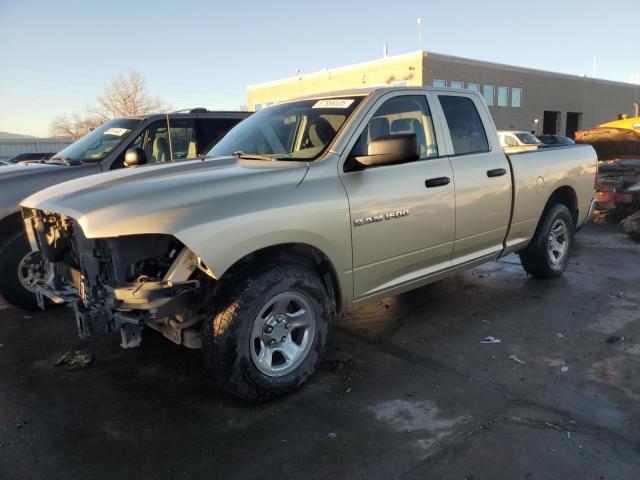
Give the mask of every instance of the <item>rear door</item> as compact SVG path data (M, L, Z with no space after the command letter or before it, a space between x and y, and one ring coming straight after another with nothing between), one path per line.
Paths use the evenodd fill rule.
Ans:
M512 187L509 162L495 136L486 134L495 128L487 110L479 97L462 93L446 92L437 92L438 103L441 109L445 139L455 181L456 213L453 264L459 265L478 258L495 256L502 250L510 219L512 196Z
M362 298L413 283L433 273L451 266L454 235L454 196L451 167L448 159L439 155L443 139L440 129L435 128L427 98L423 92L392 92L378 100L364 119L360 130L347 149L350 158L365 155L369 141L398 134L415 133L420 145L421 159L404 163L367 168L360 170L349 170L347 160L340 173L349 201L351 217L354 290L355 298Z

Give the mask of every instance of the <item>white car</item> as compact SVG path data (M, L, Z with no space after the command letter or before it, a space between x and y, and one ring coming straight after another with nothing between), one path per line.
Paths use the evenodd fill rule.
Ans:
M499 142L506 152L508 148L508 153L514 153L514 151L518 151L535 150L545 145L536 137L536 136L529 132L523 131L503 131L499 130L498 133Z

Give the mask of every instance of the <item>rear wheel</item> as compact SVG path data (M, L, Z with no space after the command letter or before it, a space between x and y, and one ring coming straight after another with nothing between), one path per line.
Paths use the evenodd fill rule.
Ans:
M3 241L0 245L0 294L6 301L19 308L31 311L40 311L35 293L30 287L33 275L33 268L41 268L44 261L38 252L32 252L25 231L18 231ZM45 307L49 307L54 304L45 298Z
M559 276L565 271L568 264L570 250L572 245L575 229L572 215L567 207L563 204L557 204L552 206L547 210L527 248L520 252L521 262L526 272L537 278L553 278Z
M226 390L246 400L253 402L263 402L287 393L299 387L313 374L324 352L330 323L334 315L334 306L325 286L313 268L302 264L288 264L273 267L258 273L250 273L230 281L216 296L214 310L210 320L204 325L203 354L205 363Z

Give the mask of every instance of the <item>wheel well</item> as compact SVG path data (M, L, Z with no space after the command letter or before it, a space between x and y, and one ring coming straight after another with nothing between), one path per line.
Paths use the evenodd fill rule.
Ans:
M319 274L328 291L332 296L335 302L336 311L340 311L341 303L341 293L338 278L334 266L325 254L320 250L310 245L301 243L288 243L267 247L254 252L242 258L235 263L224 273L223 277L225 277L243 272L255 265L260 265L261 267L278 262L304 263L315 269Z
M20 212L15 212L0 220L0 241L4 240L22 228L24 228L24 224L22 216Z
M571 186L562 186L555 190L549 198L545 207L544 213L552 206L558 204L564 204L571 212L574 223L574 227L578 227L578 218L579 212L576 193Z

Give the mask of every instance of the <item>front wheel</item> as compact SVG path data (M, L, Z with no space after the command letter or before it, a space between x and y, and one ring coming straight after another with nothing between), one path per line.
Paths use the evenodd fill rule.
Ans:
M549 208L542 219L529 245L524 250L520 252L521 262L526 272L537 278L553 278L561 275L567 267L575 230L573 219L569 210L564 204L556 204Z
M287 393L297 388L313 374L325 350L330 323L335 313L333 301L319 276L311 267L304 264L286 264L272 267L259 273L250 273L228 281L228 286L224 284L214 300L215 304L210 320L204 323L203 354L205 363L226 390L246 400L253 402L263 402Z
M0 246L0 295L8 302L17 307L25 310L34 311L40 310L35 292L30 288L30 284L33 280L33 268L50 268L38 252L32 252L25 231L17 231L8 238L4 240ZM54 304L45 298L45 307L50 307Z

